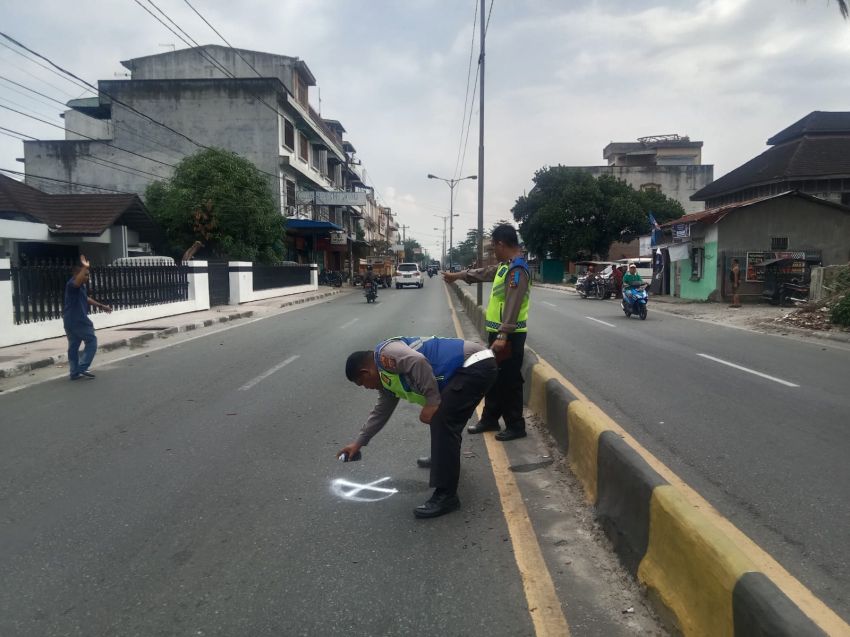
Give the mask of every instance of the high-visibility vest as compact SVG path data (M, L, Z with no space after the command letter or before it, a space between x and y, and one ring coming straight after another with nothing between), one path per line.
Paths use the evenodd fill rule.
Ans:
M501 329L503 311L506 295L506 287L509 283L508 276L515 277L521 276L516 268L522 268L528 276L529 285L518 314L515 332L527 332L527 325L530 293L531 279L527 262L521 257L516 257L512 261L500 264L493 282L485 318L486 332L497 332Z
M419 351L428 361L433 370L440 392L464 362L464 340L456 338L431 337L394 337L379 344L375 349L374 356L382 386L399 398L420 405L425 405L427 401L425 396L416 392L407 378L403 375L385 368L381 362L381 352L388 343L395 341L403 342L413 349Z

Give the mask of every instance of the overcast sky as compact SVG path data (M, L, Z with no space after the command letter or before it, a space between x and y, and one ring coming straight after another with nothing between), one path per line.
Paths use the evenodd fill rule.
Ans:
M632 141L641 136L676 133L704 142L702 162L715 165L715 179L763 151L768 137L814 110L850 110L850 24L842 20L835 2L821 0L495 0L486 42L485 223L508 217L515 199L530 187L534 171L545 165L601 165L603 147L611 141ZM322 115L343 122L379 196L432 254L438 254L442 221L433 216L448 214L448 186L426 178L428 172L447 177L477 173L478 125L477 104L463 166L457 169L475 0L191 0L234 46L303 58L319 81ZM0 29L93 83L125 71L118 61L185 46L132 0L31 0L2 3ZM81 95L82 91L0 47L0 74L64 101ZM181 0L153 0L200 43L222 43ZM476 225L477 185L470 180L457 186L455 238ZM0 103L42 114L61 126L60 106L33 101L0 81ZM60 130L0 110L0 125L44 139L62 138ZM21 170L22 143L0 135L0 167Z

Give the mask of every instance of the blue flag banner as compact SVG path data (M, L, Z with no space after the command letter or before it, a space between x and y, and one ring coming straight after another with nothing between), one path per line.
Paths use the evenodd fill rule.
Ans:
M652 225L654 229L659 230L660 226L653 215L650 211L649 216L649 221L651 225Z

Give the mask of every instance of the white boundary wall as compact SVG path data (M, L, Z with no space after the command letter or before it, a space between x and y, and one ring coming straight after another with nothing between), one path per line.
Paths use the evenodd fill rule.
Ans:
M128 309L117 310L109 314L101 313L90 315L96 329L128 324L175 315L209 309L209 299L207 261L193 261L187 264L190 269L188 294L189 300L185 301ZM11 280L4 274L10 271L10 259L0 259L0 347L32 342L65 335L63 321L59 319L16 325L14 321Z
M229 305L233 305L265 299L314 291L318 291L318 264L310 264L310 284L304 285L253 291L253 281L252 262L232 261L228 263L230 292L229 293Z

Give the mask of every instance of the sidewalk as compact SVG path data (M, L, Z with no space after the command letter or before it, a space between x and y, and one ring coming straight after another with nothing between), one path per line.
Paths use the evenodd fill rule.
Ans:
M796 308L780 307L764 303L745 303L739 308L731 308L725 303L695 301L666 295L650 295L649 302L650 313L654 310L687 318L758 332L768 332L774 334L823 339L846 343L850 343L850 332L836 326L829 330L805 329L789 324L782 320ZM557 290L564 293L575 294L573 285L565 285L534 283L535 287ZM590 304L600 302L595 300L589 300Z
M333 289L321 286L317 291L277 297L235 306L217 306L204 311L175 315L149 321L123 325L97 330L98 352L106 352L121 348L129 348L156 338L165 338L178 333L202 329L218 324L251 317L260 317L280 313L281 309L349 292L350 288ZM34 370L67 362L67 341L64 336L40 341L0 348L0 379L22 375Z

